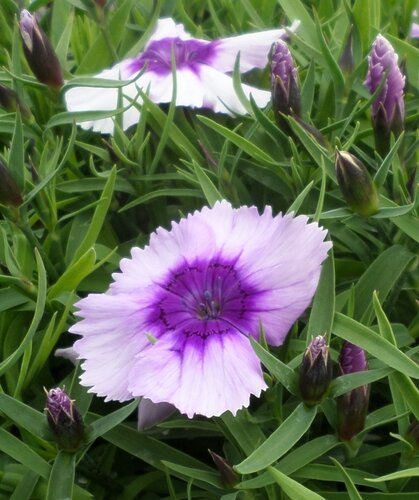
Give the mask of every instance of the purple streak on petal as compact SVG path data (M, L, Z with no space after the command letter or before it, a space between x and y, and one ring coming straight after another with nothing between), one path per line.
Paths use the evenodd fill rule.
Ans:
M164 402L158 403L153 403L150 399L142 398L139 404L138 409L138 430L144 430L158 424L164 420L177 410L172 404Z
M339 359L339 363L341 370L343 374L348 374L368 370L368 365L365 351L361 348L349 342L344 341L340 355Z
M210 65L216 55L217 42L206 42L202 40L192 39L183 40L179 38L163 38L163 39L152 41L141 55L130 63L130 70L134 73L145 67L150 71L161 76L170 74L172 70L171 58L173 51L176 64L176 69L188 68L197 74L199 73L199 65L203 64Z
M402 74L398 66L398 57L390 43L382 35L378 35L373 44L371 52L368 58L368 74L364 83L372 95L377 89L384 77L385 79L384 86L372 106L372 110L373 118L375 118L381 106L383 106L388 120L388 127L390 130L396 109L396 104L398 106L402 122L404 117L404 92L405 78Z

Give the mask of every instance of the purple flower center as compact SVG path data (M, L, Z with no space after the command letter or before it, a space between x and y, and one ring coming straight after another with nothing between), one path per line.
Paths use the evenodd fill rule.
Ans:
M234 328L247 333L253 312L258 310L256 296L259 292L254 287L248 284L237 269L236 260L227 260L219 258L215 258L208 261L198 260L192 263L182 263L169 273L164 282L160 284L156 299L151 306L148 321L156 326L157 334L161 335L168 331L177 331L186 337L195 336L206 338L213 334L223 334Z
M178 38L168 38L152 41L141 55L131 63L130 70L134 73L146 66L148 71L151 71L160 75L166 75L172 72L172 53L176 64L176 69L188 68L198 74L200 64L211 64L216 53L217 42L206 42L194 39L183 40Z

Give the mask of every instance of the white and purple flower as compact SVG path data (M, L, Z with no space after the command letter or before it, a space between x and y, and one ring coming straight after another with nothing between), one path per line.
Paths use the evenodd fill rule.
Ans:
M236 58L240 52L240 71L244 73L254 68L264 68L268 62L268 54L272 43L287 34L285 29L276 29L210 41L191 37L184 29L183 25L177 24L169 17L158 21L154 32L139 57L127 59L96 75L97 78L116 80L136 80L123 87L123 105L128 108L123 113L123 128L125 129L138 122L140 113L136 106L129 107L134 99L140 105L139 89L148 95L154 103L168 103L173 100L172 53L176 64L176 105L211 109L216 112L232 114L245 114L246 110L235 92L232 77L225 73L233 73ZM65 99L68 111L111 111L117 109L118 95L118 88L84 87L74 87L66 92ZM104 133L113 133L114 123L112 118L80 122L82 128L91 129ZM270 92L243 84L243 91L248 97L251 93L258 106L263 107L270 102ZM295 30L299 23L295 21L289 30Z
M82 361L81 383L106 400L123 401L142 396L156 403L170 403L191 418L195 415L217 416L229 410L233 413L249 403L250 395L258 396L266 388L260 363L249 342L249 337L258 338L259 326L263 326L268 344L275 346L281 345L292 325L309 305L317 286L322 264L332 243L323 241L327 233L315 223L309 223L306 216L281 215L273 216L270 206L260 215L256 207L233 208L228 202L222 201L189 215L178 223L173 223L170 231L160 228L151 235L149 247L132 249L130 258L121 259L121 272L113 275L114 281L106 293L90 295L76 303L81 320L71 328L71 332L82 336L73 346Z

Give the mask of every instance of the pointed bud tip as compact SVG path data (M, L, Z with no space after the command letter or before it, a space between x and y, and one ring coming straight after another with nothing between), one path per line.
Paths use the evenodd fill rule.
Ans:
M302 362L300 366L299 379L299 385L301 397L305 403L311 406L321 401L325 396L329 387L332 377L332 365L328 347L324 336L319 335L313 338L305 351Z
M20 16L19 27L26 59L32 71L38 80L52 88L59 89L64 83L62 70L56 54L48 38L32 14L26 10L22 10Z
M336 150L336 156L335 163L336 175L339 187L345 200L350 208L356 213L363 216L370 216L377 213L379 205L377 191L372 179L362 162L349 152Z
M8 168L0 161L0 203L7 206L19 207L23 201L21 193L15 180L12 174Z

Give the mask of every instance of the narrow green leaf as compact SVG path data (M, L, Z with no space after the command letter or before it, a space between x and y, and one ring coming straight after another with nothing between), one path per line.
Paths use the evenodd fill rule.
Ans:
M287 476L274 467L269 467L269 472L282 489L291 499L296 500L324 500L324 498L301 484L293 479Z
M38 292L34 315L32 321L26 334L19 346L13 353L0 363L0 376L11 367L24 353L28 344L32 339L36 332L44 313L46 298L47 282L45 269L41 258L37 249L35 249L35 254L37 266L38 278Z
M320 279L313 302L308 328L308 341L313 337L319 335L330 334L334 316L335 300L335 276L333 252L331 249L329 252L329 256L323 264Z
M81 258L89 249L95 245L103 225L112 200L116 177L116 167L113 167L110 173L101 196L100 202L96 207L89 228L74 255L72 259L72 263Z
M217 472L211 472L207 470L203 470L195 468L187 467L182 465L166 461L161 462L171 470L177 472L182 476L187 479L191 478L195 480L202 481L220 489L225 489L221 483L220 478L220 474Z
M48 293L48 299L51 300L55 299L60 293L66 292L70 292L76 289L80 282L93 271L96 259L96 254L95 249L91 248L76 261L62 274L58 280L50 289Z
M297 31L299 35L316 47L317 47L316 27L313 21L312 16L306 9L303 3L299 0L277 0L279 4L282 8L290 21L299 20L301 21L301 25L299 27Z
M108 39L107 41L102 31L87 49L83 59L77 69L77 74L86 74L101 70L114 62L115 53L115 49L118 45L126 32L126 27L132 6L132 0L125 0L117 4L116 9L110 17L110 21L106 27Z
M372 303L372 296L375 289L379 295L381 301L383 302L394 285L414 257L412 253L404 247L399 245L395 245L388 248L378 256L376 260L372 263L361 277L355 286L355 305L354 318L360 320L367 309Z
M262 363L269 371L287 390L293 394L296 394L297 390L296 385L296 375L290 367L274 356L252 338L250 338L253 349Z
M0 450L7 455L42 477L46 479L49 477L50 469L50 465L29 446L21 441L16 437L2 428L0 428Z
M402 142L404 135L402 132L385 158L383 162L377 171L374 177L374 182L378 188L382 186L385 181L394 156L398 150Z
M254 144L248 140L241 136L235 132L202 115L198 115L197 118L206 125L217 132L225 138L229 140L248 154L257 160L261 161L265 163L272 164L276 165L278 163L264 151Z
M316 31L319 44L323 57L324 63L328 72L331 76L335 86L335 93L338 95L342 94L345 82L342 72L337 62L333 56L330 50L329 46L324 37L322 28L318 19L317 18L316 27Z
M351 374L343 375L334 379L330 385L330 389L328 394L330 398L334 398L346 393L353 389L382 379L395 372L390 367L386 367L378 369L370 370L363 372L358 372Z
M11 495L9 500L30 500L34 498L33 493L40 476L35 472L29 470L22 478Z
M138 406L138 400L133 400L130 404L126 405L119 409L109 414L94 421L90 426L88 434L88 441L92 442L96 439L112 429L118 425L126 419Z
M362 498L357 489L350 476L346 471L344 467L335 459L333 457L329 457L331 461L335 464L336 468L340 471L346 486L350 500L362 500Z
M238 472L242 474L254 473L267 467L280 458L302 437L309 428L316 415L317 407L308 408L301 402L289 417L284 421L280 427L269 436L261 446L256 449L253 453L242 462L235 467Z
M291 451L274 466L288 476L292 474L296 471L322 456L337 446L342 444L335 435L326 435L314 439L305 443L301 446ZM271 474L267 471L254 478L239 483L237 487L245 490L250 489L262 488L275 482Z
M59 451L55 459L51 472L48 485L46 500L69 500L73 498L73 492L75 473L75 467L76 455L62 451Z
M365 480L372 482L377 482L391 480L389 481L398 479L415 477L419 476L419 467L413 467L415 468L406 469L389 474L376 478L369 478Z
M14 132L11 143L8 161L8 165L13 178L19 189L23 194L24 188L24 174L25 170L24 163L24 145L22 123L20 111L16 111L16 115Z
M310 182L296 198L292 204L291 204L286 213L288 214L291 213L298 213L299 210L304 201L311 190L313 186L314 182L315 181L310 181Z
M66 164L69 157L73 149L74 144L77 132L77 126L73 123L72 130L68 142L67 148L56 169L51 172L40 182L35 187L25 198L23 205L27 205L38 193L45 188L63 168Z
M204 194L208 202L211 207L218 201L223 199L223 197L209 177L203 169L195 162L193 162L194 166L194 170L199 183Z
M334 334L364 349L379 360L398 371L407 375L413 378L419 378L419 366L402 352L386 340L369 328L358 322L340 313L336 313L334 318L333 331Z
M247 410L240 410L234 417L231 412L225 412L220 418L224 425L223 425L222 429L227 435L231 435L231 440L236 441L241 449L247 454L252 453L265 439L265 435L259 425L252 421Z
M6 394L0 394L0 411L4 414L19 427L26 430L32 434L39 437L44 435L46 428L46 420L45 415Z

